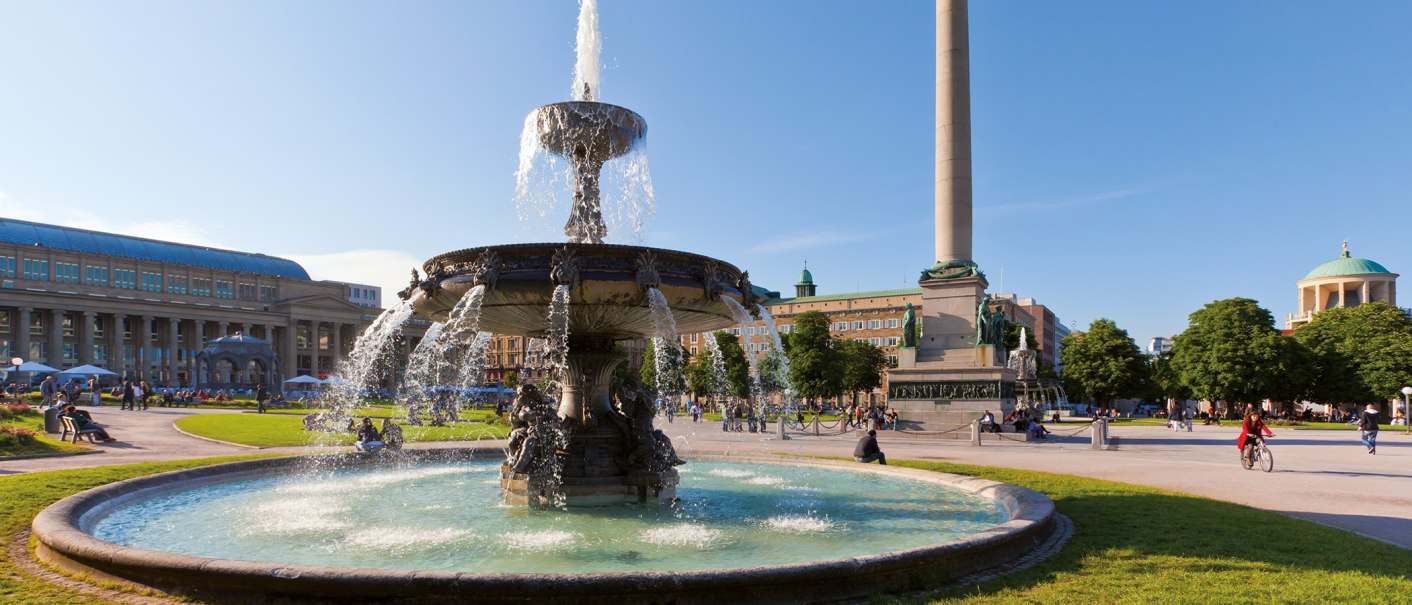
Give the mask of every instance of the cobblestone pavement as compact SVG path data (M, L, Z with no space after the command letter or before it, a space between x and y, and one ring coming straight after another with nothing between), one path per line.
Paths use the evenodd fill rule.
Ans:
M1367 455L1355 431L1321 430L1278 430L1269 444L1275 456L1275 472L1247 471L1240 466L1234 442L1238 426L1197 426L1193 432L1176 433L1161 427L1114 426L1110 431L1120 444L1116 451L1093 451L1086 432L1035 444L992 439L976 448L967 441L921 437L884 431L879 434L880 445L889 458L948 461L1061 473L1145 485L1249 505L1323 523L1412 549L1412 439L1400 432L1383 431L1377 455ZM28 472L260 452L330 451L326 448L270 448L258 450L200 440L175 431L173 421L195 413L241 413L237 411L158 408L130 413L106 407L92 410L97 421L110 428L119 443L95 445L103 454L7 461L0 461L0 475ZM719 423L693 423L680 418L675 423L657 422L674 440L682 457L689 459L692 452L749 454L778 453L795 455L850 457L857 434L794 435L782 442L774 434L722 433ZM465 442L408 444L418 448L465 447ZM1060 436L1081 428L1073 423L1052 427ZM501 446L504 441L486 442L480 445Z

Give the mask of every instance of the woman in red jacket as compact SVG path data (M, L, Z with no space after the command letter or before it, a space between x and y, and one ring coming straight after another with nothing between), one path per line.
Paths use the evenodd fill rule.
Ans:
M1272 432L1263 422L1258 411L1250 411L1243 420L1240 434L1237 440L1237 444L1246 460L1252 456L1254 446L1263 435L1273 436Z

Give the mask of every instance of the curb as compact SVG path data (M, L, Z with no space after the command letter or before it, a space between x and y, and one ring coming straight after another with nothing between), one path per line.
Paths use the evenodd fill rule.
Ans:
M67 457L106 453L105 450L93 449L88 450L73 452L60 452L33 454L27 454L11 456L0 456L0 462L37 459Z

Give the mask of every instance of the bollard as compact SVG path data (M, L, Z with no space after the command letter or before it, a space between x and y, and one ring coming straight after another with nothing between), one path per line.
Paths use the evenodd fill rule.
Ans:
M786 435L785 418L782 413L778 419L778 427L777 432L780 440L787 440L790 438Z
M839 423L839 434L841 435L847 433L849 427L847 422L845 422L843 418L840 418Z
M977 447L981 446L981 435L980 420L977 419L972 422L971 429L971 445Z
M1091 423L1092 436L1091 449L1096 450L1100 450L1104 449L1104 443L1106 439L1105 430L1106 432L1106 423L1101 419L1096 419Z
M816 436L820 436L820 422L819 417L816 413L813 419L812 424L813 434Z
M1109 425L1106 419L1102 419L1102 443L1105 449L1110 441L1109 429Z

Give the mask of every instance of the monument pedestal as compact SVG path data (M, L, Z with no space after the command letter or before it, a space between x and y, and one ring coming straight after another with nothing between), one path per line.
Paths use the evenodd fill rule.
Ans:
M976 343L976 315L988 284L983 275L942 279L921 280L923 302L921 312L922 333L917 347L900 349L898 367L888 371L888 405L898 411L900 423L904 428L932 432L949 431L969 424L989 410L998 421L1015 408L1016 391L1015 387L1016 373L1000 365L993 345ZM957 438L969 438L969 432L956 431Z

